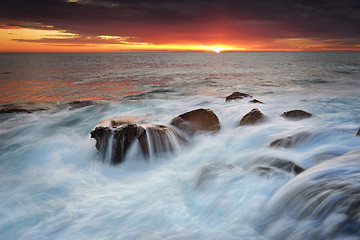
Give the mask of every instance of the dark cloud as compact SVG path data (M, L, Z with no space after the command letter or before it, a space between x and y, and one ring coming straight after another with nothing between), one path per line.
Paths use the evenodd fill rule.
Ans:
M268 38L307 38L360 39L360 2L356 0L335 0L331 1L317 0L277 0L273 1L227 0L218 1L212 0L183 1L169 0L156 0L152 1L136 0L128 0L124 1L116 0L81 0L77 1L53 0L37 0L33 1L17 0L1 0L0 5L0 19L3 26L12 27L22 27L40 29L56 29L87 36L107 35L132 37L133 42L170 43L203 42L214 43L225 39L234 42L245 40Z

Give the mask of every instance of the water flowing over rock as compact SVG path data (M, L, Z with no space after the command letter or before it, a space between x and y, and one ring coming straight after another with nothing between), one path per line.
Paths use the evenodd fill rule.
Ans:
M246 97L250 97L251 98L252 96L246 93L244 93L236 91L237 92L234 92L230 95L226 97L225 101L229 101L233 100L242 99Z
M195 109L197 110L190 111L173 118L170 124L180 129L190 135L193 135L198 132L210 132L214 133L220 131L220 123L218 118L212 110L208 109Z
M290 136L289 136L285 138L278 139L270 143L270 147L276 147L289 148L294 147L302 143L307 140L308 140L311 135L310 133L305 132L301 132Z
M242 166L244 169L248 170L253 171L262 175L270 176L275 175L280 175L285 173L283 172L287 172L292 173L296 175L299 174L304 171L304 169L293 162L289 160L286 160L274 157L262 157L257 159L249 161Z
M242 169L233 165L220 162L209 162L205 164L204 164L198 172L195 178L195 183L196 187L203 189L210 186L215 187L214 185L220 181L216 181L216 180L221 179L225 181L231 181L235 179L233 178L237 178L242 177L243 171Z
M271 221L264 225L265 235L273 239L357 239L360 235L360 151L358 150L319 164L305 171L297 176L277 191L275 195L271 198L267 207L269 216L271 216ZM311 226L311 228L305 226Z
M123 162L129 149L134 142L138 141L142 154L146 157L151 157L160 153L173 151L182 143L186 142L186 139L179 134L174 128L162 125L148 124L140 125L129 123L116 127L102 127L104 126L96 127L91 133L91 137L96 140L96 147L103 161L108 163L117 164Z
M241 126L246 125L250 125L258 123L264 120L264 114L258 109L252 109L251 111L244 116L241 120L239 125Z
M312 117L312 114L302 110L293 110L285 112L280 116L287 118L288 119L295 120L299 120Z

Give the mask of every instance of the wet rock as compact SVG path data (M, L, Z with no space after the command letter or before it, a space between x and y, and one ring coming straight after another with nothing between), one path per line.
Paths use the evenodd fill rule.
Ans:
M214 133L220 131L220 123L218 118L212 110L208 109L198 109L182 114L176 117L172 120L170 124L180 129L190 135L193 135L198 132L209 132Z
M239 125L241 126L246 125L250 125L258 123L262 121L265 117L263 113L258 109L252 109L251 111L244 116L241 120Z
M70 110L82 108L96 104L94 102L87 100L84 101L77 101L69 102L68 105L70 106Z
M360 136L360 129L359 129L356 135L356 136Z
M225 100L228 101L240 99L242 99L246 97L252 97L251 95L244 93L236 91L237 92L233 92L231 95L227 96Z
M292 239L301 232L301 239L313 239L314 237L318 239L357 239L360 235L360 185L359 181L360 171L360 151L354 151L342 156L324 162L308 169L294 178L276 192L271 198L267 205L268 212L265 214L272 219L263 227L265 235L272 239ZM292 222L297 224L283 224L286 222ZM303 228L311 222L311 227ZM281 231L278 230L281 225Z
M255 103L264 104L264 103L256 99L254 99L248 102L253 103Z
M153 125L148 124L140 125L129 123L127 123L117 127L102 127L104 126L96 127L91 133L91 137L96 140L96 147L103 161L115 164L123 162L129 149L134 142L139 142L141 153L146 157L153 156L160 153L173 151L177 148L179 144L186 142L186 139L179 134L175 129L167 126L153 124Z
M103 161L109 162L113 164L117 164L122 162L125 158L126 153L131 145L145 130L144 128L135 124L125 124L117 128L103 127L96 127L91 133L91 137L96 140L96 147Z
M188 141L181 135L180 135L178 131L171 127L163 125L149 124L142 125L145 130L138 138L144 156L148 156L165 152L170 152L174 151L179 147L179 143L185 143Z
M252 160L248 162L243 165L243 168L260 174L261 175L271 176L274 175L281 175L284 173L282 172L287 172L292 173L296 175L299 174L304 171L304 169L293 162L289 160L279 159L281 158L266 157L262 157L255 160Z
M14 108L8 109L10 108L3 108L5 109L0 109L0 114L11 113L27 113L29 114L33 112L33 110L24 109L20 108Z
M311 135L310 133L305 132L301 132L285 138L278 139L270 143L270 147L289 148L294 147L308 140Z
M284 112L281 116L286 118L288 119L295 120L299 120L307 118L309 118L313 115L312 114L302 110L290 110L292 111Z

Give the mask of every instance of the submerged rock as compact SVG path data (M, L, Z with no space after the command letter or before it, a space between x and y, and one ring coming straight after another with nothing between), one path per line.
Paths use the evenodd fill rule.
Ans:
M244 116L241 120L239 124L241 126L246 125L250 125L258 123L264 120L264 114L258 109L252 109L251 111Z
M263 102L256 99L254 99L248 102L253 103L265 104Z
M270 147L276 147L289 148L294 147L302 143L307 140L308 140L311 135L310 133L305 132L301 132L290 136L289 136L285 138L278 139L270 143Z
M295 236L302 236L298 239L357 239L360 235L360 151L355 151L322 163L310 168L297 176L277 191L272 197L268 203L267 208L267 215L272 217L262 228L264 231L264 235L272 239L294 239Z
M203 189L210 185L213 186L216 184L216 180L220 178L221 178L226 181L227 180L232 180L233 178L237 178L241 176L242 169L237 167L233 165L220 162L209 162L202 166L201 168L198 172L195 179L195 186Z
M210 132L214 133L220 131L220 123L218 118L212 110L208 109L195 109L197 110L190 111L173 118L170 124L180 129L190 135L193 135L198 132Z
M238 99L242 99L246 97L252 97L251 95L244 93L236 91L237 92L234 92L230 95L226 97L225 101L229 101Z
M287 118L288 119L295 120L299 120L312 117L312 114L302 110L293 110L285 112L280 116Z
M96 140L96 147L103 161L115 164L123 162L129 149L134 142L138 141L142 152L145 157L152 156L159 153L173 151L177 145L186 141L187 140L183 137L173 128L161 125L140 125L129 123L116 127L102 127L104 126L96 127L91 133L91 137Z
M299 174L304 171L304 169L293 162L289 160L286 160L278 158L267 157L263 157L258 159L250 161L244 164L243 168L260 174L261 175L265 175L269 176L274 175L280 175L284 173L282 172L287 172L292 173L296 175Z

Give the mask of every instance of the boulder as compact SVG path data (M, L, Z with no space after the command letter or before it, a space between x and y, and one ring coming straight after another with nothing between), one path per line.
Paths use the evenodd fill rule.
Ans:
M227 96L225 100L228 101L239 99L242 99L246 97L252 97L251 95L244 93L243 93L236 91L237 92L233 92L231 95Z
M151 125L147 124L141 125L131 123L127 123L120 126L114 127L102 127L104 126L96 127L91 133L91 137L96 140L96 147L103 161L113 164L117 164L123 162L129 149L134 142L138 142L142 153L146 157L153 156L160 153L174 151L179 144L186 142L186 139L179 134L174 128L161 125Z
M307 118L309 118L313 115L312 114L302 110L293 110L285 112L280 116L287 118L288 119L295 120L299 120Z
M252 99L254 100L249 101L249 103L255 103L264 104L264 103L256 99Z
M251 111L244 116L241 120L239 124L241 126L246 125L250 125L255 124L261 122L264 118L265 117L263 113L258 109L252 109Z
M278 139L270 143L270 147L274 147L289 148L294 147L302 143L307 140L308 140L311 135L310 133L305 132L301 132L290 136L289 136L285 138Z
M170 124L180 129L190 135L193 135L198 132L207 132L214 133L220 131L220 123L218 118L212 110L208 109L195 109L197 110L190 111L173 118Z

